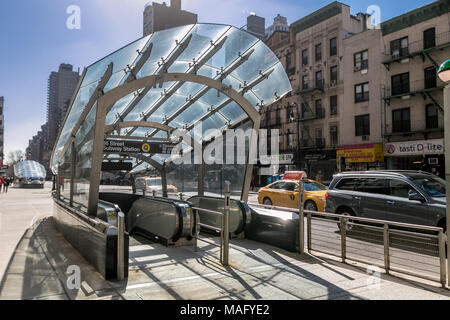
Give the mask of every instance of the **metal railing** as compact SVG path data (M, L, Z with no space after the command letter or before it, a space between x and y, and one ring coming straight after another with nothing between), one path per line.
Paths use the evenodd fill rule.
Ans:
M388 275L391 271L439 282L445 287L447 275L446 270L446 255L445 251L446 237L442 228L402 223L343 215L309 211L254 203L247 203L253 207L259 207L268 209L299 213L299 252L304 253L304 240L306 239L308 253L318 252L338 257L345 263L349 260L366 264L384 269ZM306 236L304 225L304 218L306 218Z
M229 242L230 210L231 183L226 180L225 186L224 212L215 211L196 207L191 208L196 211L196 226L195 230L194 241L195 250L197 253L198 247L198 240L220 248L220 262L225 266L229 266ZM200 218L198 213L199 211L218 215L222 217L221 222L221 228L201 223ZM200 228L203 228L219 232L220 234L220 240L219 244L207 239L199 237L200 233Z

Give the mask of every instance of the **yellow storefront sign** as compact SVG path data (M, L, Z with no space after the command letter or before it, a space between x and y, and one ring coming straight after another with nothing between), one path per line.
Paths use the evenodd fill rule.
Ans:
M337 157L337 162L339 162L340 157L345 157L346 163L353 163L378 162L376 161L383 162L384 160L384 155L383 148L382 144L373 144L371 145L350 146L346 147L338 148L336 153Z

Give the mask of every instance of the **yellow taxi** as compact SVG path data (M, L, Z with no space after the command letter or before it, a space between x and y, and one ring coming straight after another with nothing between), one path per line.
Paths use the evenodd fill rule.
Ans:
M281 207L298 208L299 196L299 180L303 181L304 189L304 209L309 211L324 212L325 202L326 202L325 195L327 191L327 187L316 181L308 179L304 172L289 172L284 175L282 180L277 181L267 186L260 189L258 193L258 203L266 205L272 205Z

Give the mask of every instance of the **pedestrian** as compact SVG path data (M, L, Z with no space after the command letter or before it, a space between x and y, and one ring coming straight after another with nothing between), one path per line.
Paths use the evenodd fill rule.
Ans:
M3 189L6 194L8 192L8 188L11 180L9 179L11 178L7 177L6 178L4 181Z
M4 179L1 175L0 178L0 194L2 189L4 183Z

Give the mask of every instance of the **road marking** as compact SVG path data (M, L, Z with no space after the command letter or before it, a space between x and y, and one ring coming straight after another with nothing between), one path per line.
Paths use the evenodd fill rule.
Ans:
M220 275L229 275L232 273L228 271L222 272L216 272L203 275L199 275L179 278L174 279L155 282L149 283L138 284L129 286L125 289L130 290L137 289L159 285L166 284L181 282L199 279L204 279L214 277ZM236 270L233 272L242 272L247 271L245 272L260 271L266 269L268 269L285 266L284 264L280 263L278 264L268 265L253 267L247 269L241 270Z

